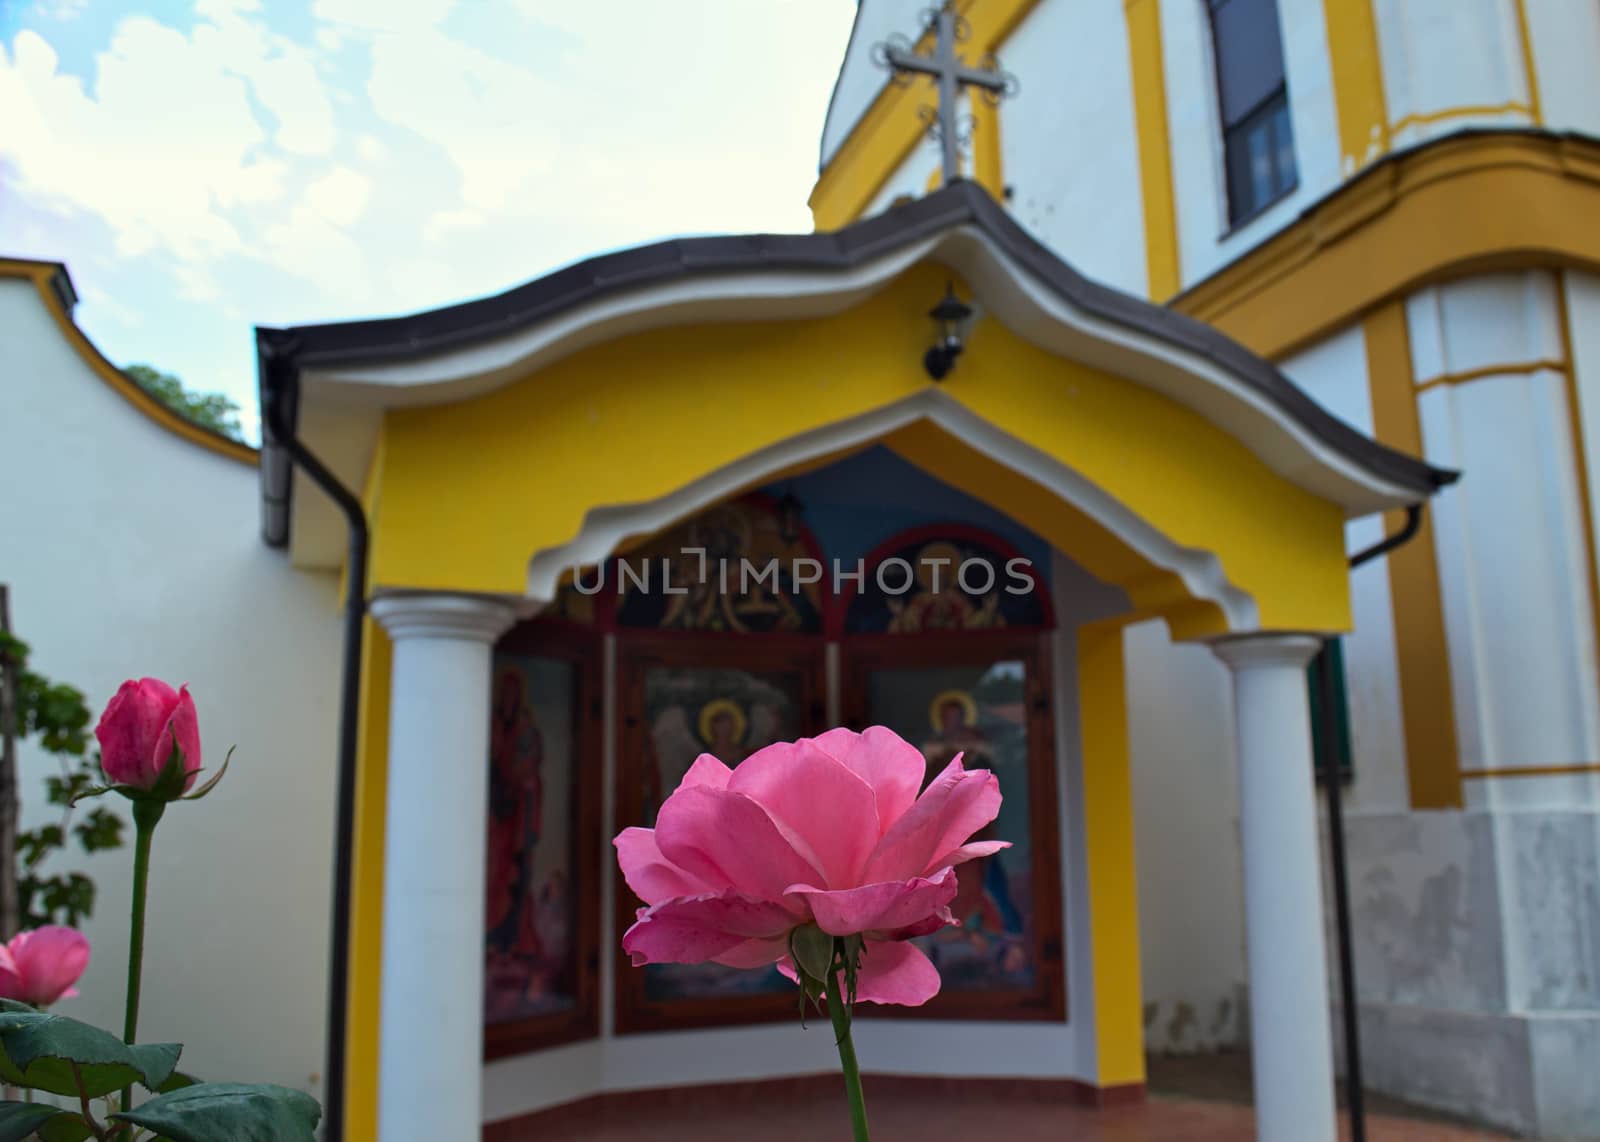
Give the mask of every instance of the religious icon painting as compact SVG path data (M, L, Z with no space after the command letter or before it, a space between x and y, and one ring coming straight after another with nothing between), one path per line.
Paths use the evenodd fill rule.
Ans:
M846 644L852 667L845 686L854 697L854 723L885 725L920 748L925 758L924 786L960 756L966 769L986 768L997 774L1003 798L999 816L973 840L1004 839L1011 847L958 867L958 894L950 907L960 924L916 940L941 973L941 994L920 1014L953 1018L1056 1018L1064 1008L1054 771L1055 751L1047 690L1048 635L983 633L905 638L887 637Z
M785 525L783 515L767 497L754 494L710 508L622 559L614 571L620 599L617 615L618 626L680 632L744 634L810 634L822 631L825 577L815 542L803 526Z
M917 634L926 632L1045 628L1051 624L1046 596L1033 563L994 537L967 528L920 528L891 539L866 560L860 585L845 606L845 630L857 634Z
M632 646L624 661L620 688L625 705L624 732L619 741L619 820L653 828L662 801L673 792L697 756L708 753L733 768L766 745L815 733L822 647L735 647L697 642L692 650L682 639L657 636L644 647ZM738 970L714 964L660 964L639 969L624 965L618 976L618 1022L623 1029L748 1021L792 1009L793 984L775 971ZM619 923L630 921L639 901L619 882Z
M592 940L597 912L585 898L596 890L596 873L585 856L591 830L584 814L591 800L585 756L590 735L580 718L585 669L575 657L501 648L494 657L490 731L485 930L485 1041L490 1051L520 1039L545 1043L575 1036L594 1021L592 976L582 949Z

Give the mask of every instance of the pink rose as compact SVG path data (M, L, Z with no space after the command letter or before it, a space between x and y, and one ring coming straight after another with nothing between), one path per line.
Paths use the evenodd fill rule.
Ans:
M74 929L51 925L20 933L0 947L0 998L12 999L41 1008L77 994L74 985L86 969L91 954L87 939Z
M883 726L859 733L839 728L814 739L768 745L732 769L708 754L700 756L659 811L656 829L627 828L614 841L627 884L646 905L622 941L634 964L708 961L747 969L776 963L787 976L798 978L788 947L791 931L813 923L830 937L863 936L865 947L857 982L857 1000L916 1006L937 995L941 982L934 964L908 940L956 922L948 907L958 888L954 866L1008 847L1006 842L965 842L995 818L1002 802L997 779L987 770L964 771L959 754L919 797L926 764L923 753Z
M100 744L102 768L113 783L145 791L154 790L171 759L174 744L180 752L184 779L181 792L188 790L201 766L201 748L196 710L186 686L177 691L161 680L147 678L125 681L108 704L94 732Z

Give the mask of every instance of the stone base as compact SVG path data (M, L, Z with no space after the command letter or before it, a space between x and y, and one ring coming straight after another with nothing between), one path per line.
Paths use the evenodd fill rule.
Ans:
M1521 1015L1467 1013L1387 1004L1363 1004L1360 1011L1364 1079L1367 1087L1421 1105L1474 1118L1536 1138L1578 1142L1600 1141L1600 1082L1596 1078L1596 1060L1600 1058L1600 1015L1558 1013Z

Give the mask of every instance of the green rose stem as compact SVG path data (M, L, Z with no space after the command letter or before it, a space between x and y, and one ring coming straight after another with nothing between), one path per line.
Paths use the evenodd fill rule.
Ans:
M130 1045L135 1044L140 999L149 867L153 833L166 808L166 802L153 800L133 801L133 815L136 827L128 971L124 1031L124 1042ZM131 1109L133 1089L131 1084L122 1093L121 1110Z
M849 1100L854 1138L855 1142L870 1142L860 1073L851 1035L851 1015L840 984L840 972L830 965L827 975L827 1005L835 1033Z

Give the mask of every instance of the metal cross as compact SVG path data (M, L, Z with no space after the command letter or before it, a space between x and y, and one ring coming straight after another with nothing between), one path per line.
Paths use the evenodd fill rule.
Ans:
M968 66L956 53L956 47L969 33L966 23L955 11L953 0L947 0L941 7L926 14L928 30L934 34L932 56L917 53L904 36L894 36L874 49L880 63L891 68L898 79L918 74L931 77L937 84L937 105L931 118L930 129L941 145L943 178L946 184L960 177L959 149L960 137L957 121L960 94L963 87L976 88L991 100L1015 93L1016 78L1000 70L992 57L986 58L979 67Z

